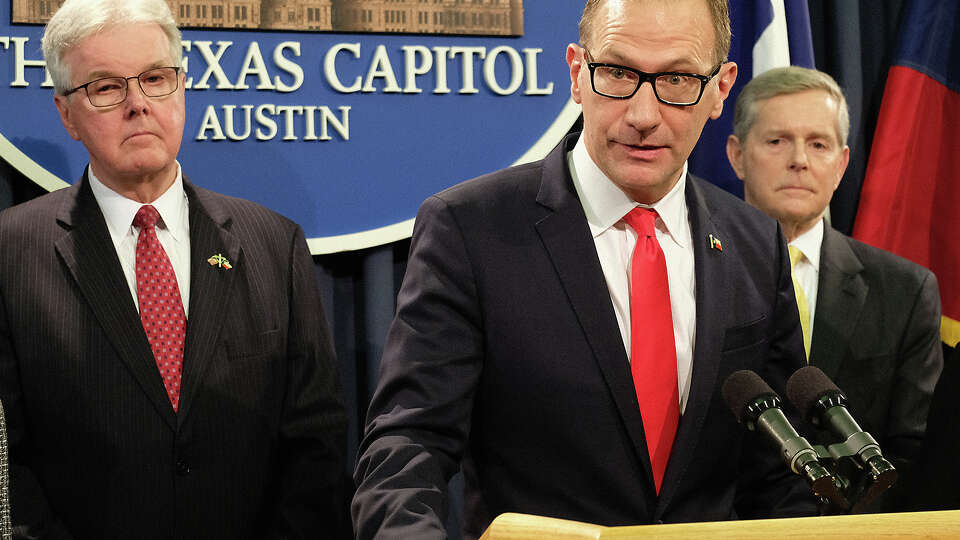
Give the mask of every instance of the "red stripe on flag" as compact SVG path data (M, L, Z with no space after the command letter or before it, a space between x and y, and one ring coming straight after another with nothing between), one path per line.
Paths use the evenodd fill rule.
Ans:
M890 70L860 200L853 236L870 244L893 252L931 269L936 274L940 287L943 315L960 320L960 149L960 95L927 76L909 68L894 65Z

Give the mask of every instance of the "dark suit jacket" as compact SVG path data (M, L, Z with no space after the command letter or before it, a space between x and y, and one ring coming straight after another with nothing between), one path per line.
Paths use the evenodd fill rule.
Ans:
M466 487L465 536L476 537L502 512L515 511L613 525L801 514L815 511L803 485L764 441L748 439L724 403L718 389L731 371L751 368L782 392L785 378L803 362L801 336L784 240L775 222L726 193L699 180L687 179L686 194L695 250L697 321L692 383L659 498L656 494L630 368L594 243L566 164L566 153L577 140L572 135L542 162L519 166L460 184L425 201L416 220L408 266L382 362L380 381L371 404L355 476L359 488L351 508L358 538L430 538L442 536L446 482L463 463ZM722 240L723 251L709 249L708 233Z
M898 486L871 508L877 511L895 511L904 509L901 497L910 495L901 491L922 446L931 399L943 366L940 332L940 300L936 278L932 272L901 257L850 238L825 224L822 246L815 318L809 362L825 372L848 397L851 412L862 428L877 440L886 457L898 468L901 478ZM824 444L842 442L826 432L818 432L812 441Z
M172 410L100 209L85 178L78 183L0 213L0 392L7 414L11 459L13 520L23 534L44 538L124 539L271 538L319 537L337 518L345 424L331 341L321 306L312 261L299 226L259 205L207 191L183 181L188 196L191 249L191 290L179 412ZM219 252L231 261L232 270L211 266L206 259Z
M944 368L936 387L930 408L926 435L923 448L912 475L907 480L907 488L912 495L905 505L909 511L960 510L960 464L960 431L956 428L960 414L960 346L950 350L944 364Z

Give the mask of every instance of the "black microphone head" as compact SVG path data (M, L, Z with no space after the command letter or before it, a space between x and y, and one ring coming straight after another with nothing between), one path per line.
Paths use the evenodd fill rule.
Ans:
M815 366L808 365L797 370L787 381L786 392L791 403L809 420L816 415L818 402L825 394L832 393L843 394L840 390L824 372Z
M761 377L751 370L739 370L727 377L721 389L723 398L740 423L747 423L750 419L747 412L749 406L757 398L764 395L777 395Z

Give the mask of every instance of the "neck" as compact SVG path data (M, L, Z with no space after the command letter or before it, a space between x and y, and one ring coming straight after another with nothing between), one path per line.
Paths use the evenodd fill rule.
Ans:
M153 173L137 176L102 176L99 171L94 171L98 179L107 187L124 197L143 204L150 204L166 192L175 182L177 175L177 168L175 163L168 167Z
M793 241L801 235L812 229L821 218L822 220L822 215L811 221L801 223L793 222L780 221L781 227L788 243Z
M676 185L683 174L679 174L667 187L659 186L655 186L640 188L630 189L620 186L621 190L633 201L641 204L650 205L654 205L665 197Z

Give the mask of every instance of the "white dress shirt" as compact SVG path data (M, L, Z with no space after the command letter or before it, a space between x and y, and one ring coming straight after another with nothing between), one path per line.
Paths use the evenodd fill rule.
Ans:
M625 350L629 359L631 352L630 297L630 267L637 238L636 232L621 219L636 206L655 209L659 217L656 221L656 236L666 260L677 364L678 385L681 414L684 410L690 390L693 351L696 323L694 253L685 195L686 163L679 182L659 201L651 205L639 204L632 200L603 173L590 157L582 137L567 157L569 168L592 234L616 315Z
M788 244L797 248L804 256L797 262L793 269L793 276L802 287L807 300L809 315L809 332L813 335L818 289L821 247L824 233L824 221L821 219L809 230L800 235Z
M188 317L190 282L190 256L189 207L187 197L183 187L182 174L178 162L175 182L163 194L150 204L158 211L160 218L156 228L158 238L174 269L185 313ZM144 204L120 195L100 182L91 166L88 173L92 190L104 217L135 304L139 310L136 279L136 246L140 229L131 225L136 214Z

